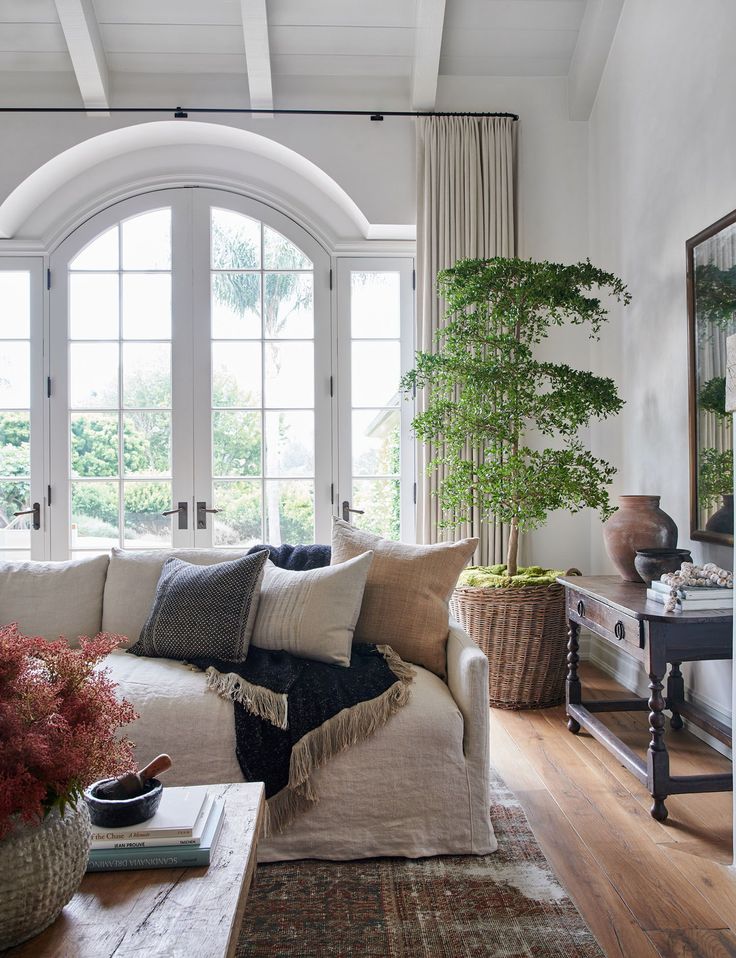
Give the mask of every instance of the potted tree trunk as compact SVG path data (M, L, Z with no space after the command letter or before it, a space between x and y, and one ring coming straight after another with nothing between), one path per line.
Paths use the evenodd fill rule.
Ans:
M566 632L563 589L555 580L562 571L518 566L519 534L542 525L552 510L596 508L604 520L614 513L606 489L616 470L607 461L591 456L577 433L591 421L617 413L623 405L613 380L537 357L534 352L553 326L585 325L594 339L608 314L596 291L601 291L626 304L631 299L621 279L586 262L570 265L501 258L462 261L438 274L438 292L446 300L448 324L437 332L437 352L417 354L415 368L401 380L404 391L425 390L426 404L412 422L417 438L432 447L428 472L437 472L437 495L448 527L461 523L476 509L482 520L506 524L509 531L505 565L470 568L463 574L453 597L452 610L489 657L491 705L510 708L529 708L558 704L563 699Z

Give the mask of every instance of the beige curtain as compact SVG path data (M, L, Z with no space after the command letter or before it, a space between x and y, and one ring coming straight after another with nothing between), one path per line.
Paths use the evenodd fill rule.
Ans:
M515 255L515 198L516 122L509 117L419 117L417 131L417 282L416 343L418 351L432 352L435 348L434 334L444 323L445 305L436 294L437 272L464 258L486 258ZM434 493L441 478L437 473L427 476L426 465L434 455L433 448L417 444L417 541L428 543L465 536L479 536L480 542L474 561L479 564L491 564L504 561L507 529L499 524L481 523L477 514L458 527L441 529L442 513ZM417 397L418 411L424 407L422 395Z

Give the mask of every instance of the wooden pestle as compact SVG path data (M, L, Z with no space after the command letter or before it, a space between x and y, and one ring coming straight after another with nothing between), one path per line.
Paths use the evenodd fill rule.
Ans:
M97 797L107 800L124 800L143 794L145 781L155 777L169 769L172 764L171 758L166 754L160 754L139 771L126 773L115 780L98 786L94 793Z

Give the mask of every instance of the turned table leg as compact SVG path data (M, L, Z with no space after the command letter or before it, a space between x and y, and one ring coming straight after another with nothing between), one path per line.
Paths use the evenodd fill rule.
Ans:
M680 667L681 662L673 662L667 682L666 707L670 709L672 713L670 724L671 728L675 730L683 729L684 723L680 714L677 708L678 703L684 702L684 679Z
M566 681L566 704L580 704L582 700L580 681L578 675L579 651L579 639L580 625L569 620L568 643L568 652L567 659L568 669ZM581 726L573 717L569 716L567 725L570 732L577 734L580 730Z
M651 737L648 749L647 764L649 792L654 800L649 813L658 821L664 821L668 814L664 801L668 795L669 775L669 758L664 739L665 717L663 713L665 702L662 692L662 676L650 671L649 675L650 681L649 688L651 693L648 703L650 709L649 718L649 729Z

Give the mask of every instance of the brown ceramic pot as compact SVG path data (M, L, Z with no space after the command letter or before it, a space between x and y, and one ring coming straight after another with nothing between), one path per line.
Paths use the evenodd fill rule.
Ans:
M720 509L711 515L708 520L705 527L707 531L729 534L734 534L734 497L731 493L722 497L723 504Z
M603 533L606 550L617 571L624 581L643 582L633 564L638 549L652 548L675 549L677 542L678 532L676 524L669 515L659 508L660 496L627 495L619 497L619 509L603 526Z

